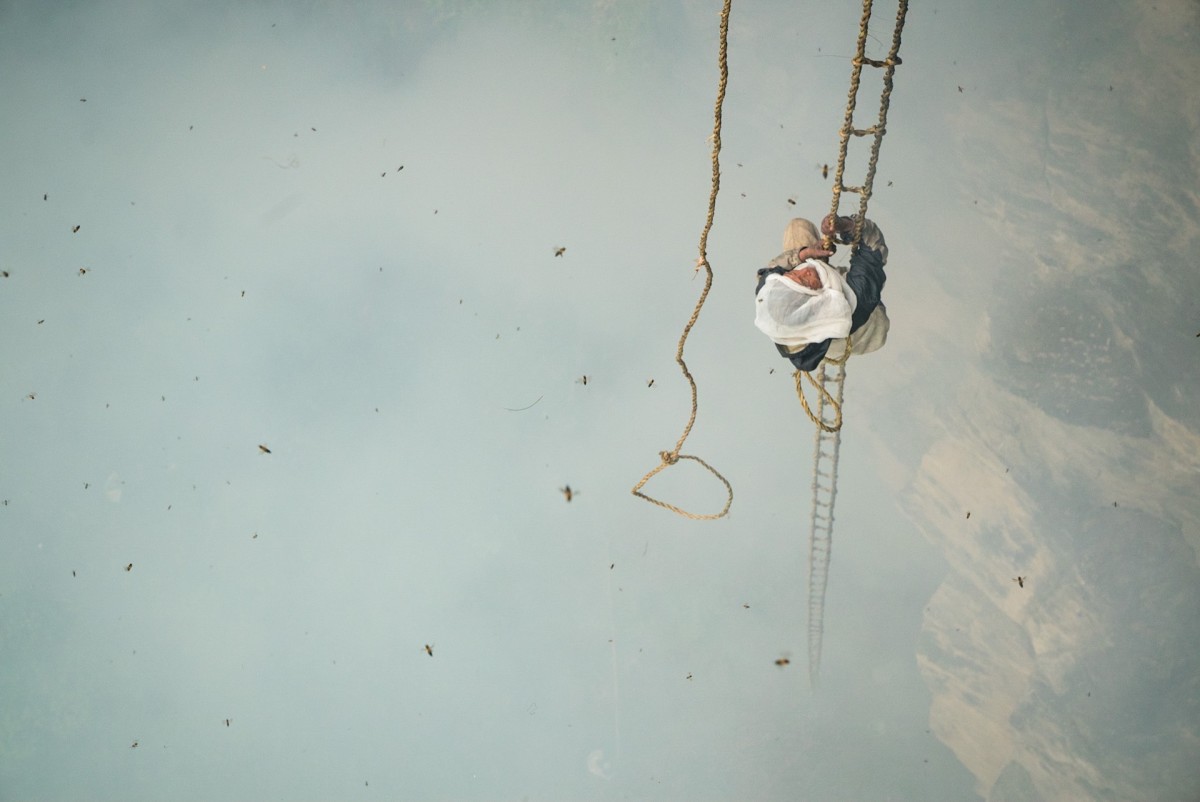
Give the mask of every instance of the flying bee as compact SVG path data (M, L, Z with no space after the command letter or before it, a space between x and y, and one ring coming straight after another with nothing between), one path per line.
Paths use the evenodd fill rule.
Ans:
M790 205L796 205L796 201L792 198L788 198L786 202Z
M822 169L822 175L823 179L828 179L829 169L829 164L823 164Z
M580 377L582 378L576 380L576 382L581 384L585 386L589 383L589 376L584 375Z
M1017 576L1012 579L1017 583L1020 588L1024 588L1024 584L1025 576Z
M134 564L130 563L123 569L127 572L130 572Z
M88 273L90 271L86 268L81 267L78 271L78 275L82 276Z
M686 677L687 680L691 680L693 678L693 674L692 673L688 673Z
M227 718L224 721L226 727L229 727L231 723L231 719Z
M26 397L27 399L32 400L36 400L36 393L34 392L30 392Z
M568 503L571 502L574 496L579 494L579 491L573 491L569 484L561 488L560 487L560 492L564 495L565 499Z
M648 388L654 386L655 381L652 377L648 382L647 385Z
M774 661L775 665L781 667L786 666L790 664L790 659L786 657L780 657Z
M554 257L560 257L564 255L566 248L561 246L556 246L554 249Z
M138 741L135 740L131 745L130 749L131 748L137 748L138 746Z
M75 225L72 229L72 233L76 233L81 229L81 225Z
M270 449L266 445L260 444L258 446L259 450L263 453L268 454L272 453Z
M0 277L7 278L11 275L8 271L0 271Z
M967 511L966 515L966 519L969 520L971 516L971 512L969 511Z
M432 645L428 644L424 644L424 651L431 657L433 656L433 652Z

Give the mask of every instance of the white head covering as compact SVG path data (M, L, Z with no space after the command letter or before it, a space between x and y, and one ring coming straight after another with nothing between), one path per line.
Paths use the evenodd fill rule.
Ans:
M802 218L793 218L785 230L783 240L783 250L787 251L804 248L818 243L821 238L814 224L809 220Z
M857 303L856 295L838 271L819 260L808 259L800 267L811 266L817 271L822 287L818 290L810 290L782 274L769 274L757 296L755 325L775 342L791 349L832 338L845 338L850 332L852 315Z

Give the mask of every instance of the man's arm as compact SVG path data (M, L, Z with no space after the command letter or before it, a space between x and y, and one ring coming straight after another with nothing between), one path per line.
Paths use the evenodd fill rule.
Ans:
M888 249L881 231L873 221L864 218L859 246L851 254L849 271L844 278L857 295L857 305L852 317L851 332L855 331L864 324L881 300L881 293L886 280L884 269L888 254ZM822 221L822 232L829 235L835 232L845 240L849 240L853 235L854 219L849 217L834 218L831 214Z

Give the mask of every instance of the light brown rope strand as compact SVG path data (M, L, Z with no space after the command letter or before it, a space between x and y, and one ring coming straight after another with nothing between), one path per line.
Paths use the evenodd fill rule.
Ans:
M713 273L707 258L707 238L714 221L716 203L720 182L719 154L721 147L722 110L728 78L727 51L728 26L731 0L725 0L720 17L720 27L718 61L720 75L714 110L714 128L712 138L712 180L706 219L699 241L699 264L705 268L706 276L705 284L693 312L680 337L676 351L675 359L690 386L691 398L691 414L673 450L660 452L661 463L642 478L632 489L633 495L693 520L714 520L725 516L731 507L733 496L732 486L716 469L698 457L679 454L693 426L698 412L698 396L697 385L683 358L684 346L690 332L696 323L712 285ZM692 513L644 494L640 491L652 477L669 465L675 465L681 459L694 460L711 472L723 483L727 491L727 500L722 510L715 514L702 514Z
M837 432L841 429L843 420L840 399L834 399L825 386L825 363L842 366L842 374L844 378L845 364L851 354L852 347L851 338L847 336L843 355L836 358L825 357L822 361L817 379L814 379L810 372L797 370L794 374L796 392L802 406L812 422L824 431L832 433ZM827 403L834 411L834 422L826 423L823 415L812 411L803 390L802 381L805 376L817 391L821 410Z
M813 378L810 372L804 371L795 371L794 377L797 394L805 411L813 422L824 431L832 433L839 431L842 424L842 418L840 406L835 402L832 396L824 386L823 382ZM817 391L822 405L829 404L834 410L836 419L831 423L827 424L818 413L814 413L809 406L808 402L803 390L802 381L806 377Z

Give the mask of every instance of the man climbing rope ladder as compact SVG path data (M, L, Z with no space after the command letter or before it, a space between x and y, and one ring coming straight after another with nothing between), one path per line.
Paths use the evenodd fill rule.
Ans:
M886 341L889 323L881 298L888 250L882 234L872 221L863 219L859 245L852 251L849 270L829 265L834 246L827 250L814 225L804 218L794 218L784 232L783 252L758 272L755 325L775 342L780 354L791 361L798 371L813 371L823 359L840 360L846 352L846 337L850 340L850 353L861 355L879 349ZM851 241L854 230L854 218L828 216L821 222L822 233L831 239L836 236L843 244Z

